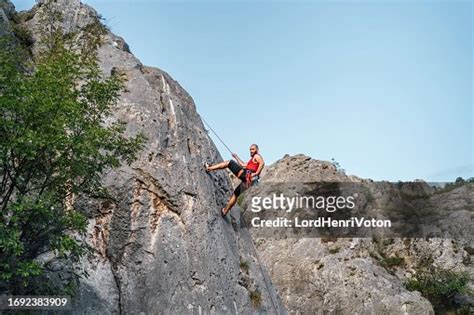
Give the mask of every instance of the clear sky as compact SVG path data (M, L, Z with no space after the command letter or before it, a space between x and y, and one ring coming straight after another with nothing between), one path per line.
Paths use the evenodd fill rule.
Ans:
M377 180L409 180L420 178L430 181L452 181L456 176L473 177L473 83L472 79L473 47L473 3L469 1L297 1L188 1L84 0L106 18L106 24L117 34L125 38L134 54L145 64L158 67L170 73L194 98L198 111L242 158L246 157L250 143L258 143L268 164L287 154L303 153L317 159L329 160L334 157L348 173ZM18 10L31 8L33 0L13 0ZM224 158L231 158L223 146L214 138Z

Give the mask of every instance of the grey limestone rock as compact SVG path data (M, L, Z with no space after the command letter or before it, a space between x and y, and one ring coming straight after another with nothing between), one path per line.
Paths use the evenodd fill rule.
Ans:
M78 198L75 202L89 217L87 241L97 252L82 261L81 266L90 276L82 280L74 305L74 314L281 314L286 313L264 269L259 266L252 248L252 241L247 230L237 225L238 213L234 211L233 218L221 219L220 212L230 194L230 180L225 172L208 174L203 169L203 161L220 161L221 157L203 125L192 98L170 75L159 69L143 65L132 53L122 38L109 32L104 37L104 43L99 50L100 65L105 75L120 70L126 77L126 87L106 124L119 118L127 123L126 135L134 136L141 131L149 140L136 161L104 175L103 182L113 196L112 201ZM78 31L99 16L95 10L77 0L56 0L53 6L62 13L64 32ZM22 24L33 33L33 39L37 40L36 30L44 7L44 1L39 1L29 12L30 17Z

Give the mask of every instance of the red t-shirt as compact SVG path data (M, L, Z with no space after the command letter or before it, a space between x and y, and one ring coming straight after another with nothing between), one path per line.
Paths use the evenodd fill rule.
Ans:
M253 156L248 162L246 166L246 169L251 170L253 172L257 172L259 165L259 163L253 161Z

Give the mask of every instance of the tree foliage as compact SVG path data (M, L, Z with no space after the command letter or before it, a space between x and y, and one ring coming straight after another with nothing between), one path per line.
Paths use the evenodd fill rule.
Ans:
M456 272L449 270L429 270L427 271L423 271L419 273L413 278L407 281L405 284L408 290L413 291L419 291L425 297L431 301L436 308L440 308L442 306L449 306L453 304L455 295L467 293L469 291L467 285L469 281L469 276L467 272Z
M97 18L92 18L90 24L74 33L63 33L61 13L55 10L54 3L43 4L38 43L39 51L32 59L12 35L4 35L0 40L0 164L0 291L16 294L45 294L62 292L72 286L82 274L73 272L66 284L55 283L46 276L56 258L75 263L89 250L82 240L86 229L86 217L74 207L74 198L78 196L106 196L107 192L101 183L101 177L106 171L120 166L122 162L132 163L145 140L141 134L129 138L125 136L126 123L119 121L112 123L105 122L125 85L120 73L105 77L100 70L98 63L97 50L106 31ZM54 259L37 259L54 252Z

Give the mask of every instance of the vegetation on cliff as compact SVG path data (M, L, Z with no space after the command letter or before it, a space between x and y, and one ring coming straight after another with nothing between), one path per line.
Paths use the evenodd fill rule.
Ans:
M105 118L110 115L111 106L115 104L123 87L123 81L119 73L105 78L98 67L97 51L105 30L99 20L76 32L65 34L61 25L61 13L56 11L49 3L44 3L41 27L38 31L40 40L36 45L41 49L30 56L28 52L29 36L17 25L11 24L11 31L0 39L0 196L1 206L0 227L0 292L8 292L12 294L48 294L64 292L72 293L79 277L84 276L83 272L71 269L61 275L61 281L55 281L47 271L54 269L56 259L72 262L78 261L88 250L87 245L81 241L81 235L85 233L87 220L84 215L74 207L74 198L78 196L106 196L107 192L101 184L101 173L120 166L121 162L132 163L144 142L142 134L130 139L124 136L125 124L121 122L106 123Z

